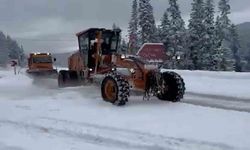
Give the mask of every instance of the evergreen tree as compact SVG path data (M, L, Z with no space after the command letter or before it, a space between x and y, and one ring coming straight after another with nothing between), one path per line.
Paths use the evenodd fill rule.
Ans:
M17 41L11 39L10 36L7 36L6 40L8 48L9 53L8 55L10 59L14 59L18 60L18 64L20 65L24 64L25 59L24 56L24 51L21 46L20 48L17 42Z
M177 4L177 0L169 0L169 5L171 6L167 9L169 16L170 23L169 36L169 43L167 49L170 53L173 59L172 62L173 63L172 67L175 68L183 68L186 58L182 58L182 59L181 63L179 60L177 63L176 58L177 55L182 55L182 57L185 52L186 46L186 33L184 20L182 19L180 10L179 9L179 5Z
M2 64L6 64L8 59L8 50L6 42L6 38L4 34L1 32L0 33L0 66Z
M226 33L231 23L231 22L228 16L230 13L230 9L229 0L220 0L219 3L219 11L220 13L219 20L221 23L221 25L225 34L223 35L226 36Z
M166 10L161 20L161 23L158 29L160 41L163 43L164 43L164 44L167 48L170 41L169 39L170 33L170 22L168 14L168 10L167 12Z
M138 49L139 46L138 41L138 5L137 0L134 0L132 6L131 19L129 23L128 34L129 32L129 49L130 53L135 54Z
M168 14L168 11L166 10L163 15L162 20L161 18L161 23L158 27L158 33L159 41L164 44L165 47L167 51L165 52L167 53L169 48L170 40L170 22ZM172 62L173 64L172 60L166 60L164 65L165 68L172 68Z
M217 31L216 36L219 36L217 37L218 39L218 46L221 46L225 40L227 40L228 29L229 29L231 22L228 16L230 13L230 9L229 0L220 0L219 3L219 13L220 13L218 17L217 18L216 22L217 26L216 25L217 29L216 29Z
M230 35L230 49L231 49L233 53L233 57L235 60L235 70L236 72L240 72L242 71L242 67L241 60L239 52L240 47L239 36L235 25L233 23L229 29L230 33L229 31Z
M128 43L124 40L126 39L122 39L121 44L121 53L124 54L130 53L128 51Z
M221 69L219 70L226 71L234 71L235 69L235 61L232 51L229 47L225 46L220 47L223 49L221 51L223 52L221 65L220 66Z
M16 41L13 41L8 35L7 38L7 46L8 44L9 55L10 59L18 59L19 57L19 47Z
M221 70L222 57L223 55L222 46L223 32L221 32L223 29L220 21L219 20L219 16L217 16L215 24L215 42L214 40L215 44L215 48L212 54L211 59L212 57L211 69L215 71L217 71Z
M0 63L1 65L5 65L7 63L8 59L16 59L20 65L24 65L25 60L25 56L24 51L22 46L20 47L16 41L11 39L10 36L5 36L1 31L0 34Z
M206 51L204 44L204 43L206 40L206 32L204 22L205 18L204 11L204 4L203 0L194 0L192 4L192 10L189 22L189 31L190 49L191 59L193 63L193 69L204 69L205 66L204 61L204 54Z
M151 4L150 5L150 0L139 0L139 23L140 31L139 29L140 39L140 44L155 42L157 42L157 34L156 36L157 31L155 23L155 20L153 14L153 8Z
M231 22L228 16L230 13L230 9L229 0L220 0L219 3L219 10L220 14L217 18L216 23L216 43L217 49L216 47L217 53L216 51L217 54L215 58L218 60L216 65L216 69L219 70L230 71L234 70L235 66L234 67L235 61L234 57L233 59L233 54L232 50L228 47L230 41L229 37L229 29Z
M214 12L215 14L214 1L212 0L206 0L204 8L204 15L205 35L204 49L203 56L203 69L208 70L214 70L214 65L215 65L213 61L213 57L216 52L216 42L215 31Z

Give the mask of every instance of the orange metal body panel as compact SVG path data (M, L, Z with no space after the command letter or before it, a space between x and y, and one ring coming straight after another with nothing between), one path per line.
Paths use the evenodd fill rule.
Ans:
M69 70L76 71L83 71L84 69L84 62L83 58L80 53L81 52L77 52L73 54L69 57L68 62L68 66Z
M127 69L131 68L135 69L135 73L131 74L131 76L126 77L127 79L133 87L134 88L140 90L145 90L146 80L148 72L148 70L144 68L145 67L141 64L139 64L139 67L136 65L134 61L125 59L121 59L121 56L118 55L116 59L116 64L118 67L125 68L129 68ZM139 69L141 68L142 70Z

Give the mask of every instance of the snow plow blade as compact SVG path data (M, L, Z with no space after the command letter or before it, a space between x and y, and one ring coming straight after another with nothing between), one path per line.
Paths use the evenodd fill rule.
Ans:
M41 71L43 70L35 71L31 70L27 70L27 73L33 77L46 78L48 78L57 79L58 75L58 74L57 70L45 70Z
M80 77L80 75L78 75L77 71L73 71L61 70L58 74L58 84L59 88L72 87L81 86L83 84L83 80Z

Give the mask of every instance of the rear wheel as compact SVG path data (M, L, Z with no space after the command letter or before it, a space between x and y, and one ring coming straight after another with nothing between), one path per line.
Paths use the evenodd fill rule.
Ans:
M104 101L109 102L113 104L118 106L122 106L125 105L128 100L130 90L129 88L129 84L124 78L117 74L113 73L112 73L108 75L107 75L104 79L101 86L101 90L102 96Z
M185 91L185 84L181 76L174 72L164 72L163 74L162 72L162 77L160 83L159 94L158 92L157 97L161 100L165 101L178 102L183 98Z

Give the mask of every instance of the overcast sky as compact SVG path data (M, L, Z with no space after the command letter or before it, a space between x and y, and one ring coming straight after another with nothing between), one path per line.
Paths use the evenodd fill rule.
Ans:
M111 28L113 23L115 23L121 27L125 31L124 34L126 34L127 27L130 16L131 6L132 0L0 0L0 30L18 40L19 43L23 45L26 52L38 51L51 52L58 52L73 51L77 49L77 40L75 36L75 33L90 27L102 27ZM231 0L232 13L231 16L232 21L237 24L250 21L250 0ZM163 13L168 6L168 0L151 0L154 8L154 14L158 23ZM190 13L192 0L179 0L180 7L183 18L187 21ZM217 4L218 0L215 0Z

